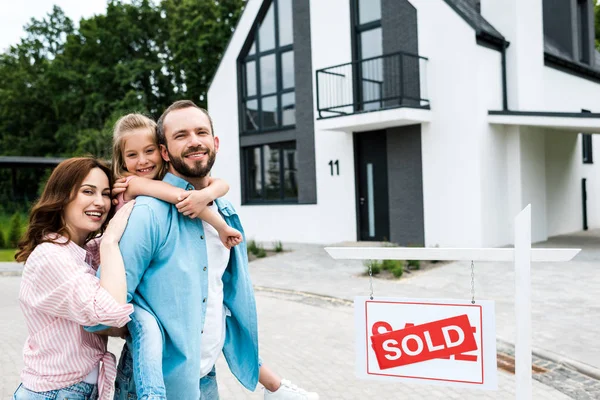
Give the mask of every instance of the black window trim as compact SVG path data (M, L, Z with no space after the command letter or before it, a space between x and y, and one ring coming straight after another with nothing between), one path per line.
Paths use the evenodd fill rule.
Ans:
M238 96L238 118L239 124L241 181L242 197L242 205L246 206L263 205L299 205L299 199L300 183L296 181L298 196L294 198L284 198L269 200L264 199L266 187L264 181L266 172L263 166L263 145L276 146L280 149L280 157L285 146L290 144L297 153L296 126L297 120L293 124L264 128L257 130L245 131L245 102L249 100L257 100L265 96L260 93L260 68L259 61L261 57L272 54L276 56L277 91L266 96L277 95L278 114L279 122L283 123L283 115L282 99L284 94L297 92L295 79L293 88L282 89L283 84L282 55L291 51L294 57L293 72L295 76L296 64L294 42L294 37L292 43L279 47L279 19L278 0L264 0L236 61ZM263 186L261 199L250 199L248 159L247 155L250 150L256 147L260 147ZM259 39L260 25L273 3L274 22L275 36L275 47L266 51L256 51L260 48ZM246 96L245 66L247 61L254 61L256 66L256 94L252 96ZM280 194L284 189L284 177L283 160L280 160ZM262 104L257 116L262 125ZM249 55L250 50L256 41L257 45L253 54ZM282 132L281 138L275 137Z
M359 2L362 0L350 0L351 22L351 35L352 57L354 61L359 61L362 53L361 42L361 34L368 31L380 28L382 30L382 16L377 20L371 21L361 24L360 21L359 8L360 10ZM360 81L361 71L361 63L356 62L353 67L353 80L355 89L353 95L353 100L355 107L355 112L363 111L364 106L362 85Z
M582 133L582 160L584 164L593 164L593 138L592 134L588 133ZM583 113L591 113L591 110L583 109L580 111Z
M283 125L283 114L282 97L288 93L295 93L296 85L292 88L283 88L282 55L290 51L294 54L294 43L279 47L279 0L266 0L263 4L252 27L238 58L238 77L239 109L240 135L252 135L296 128L295 118L293 124ZM265 94L261 93L260 58L274 54L275 56L276 91ZM265 51L260 51L260 25L266 15L273 4L275 47ZM275 96L277 104L277 120L280 125L263 128L263 113L262 98ZM246 118L245 111L247 101L257 100L257 118L259 122L259 130L246 130ZM247 96L246 71L246 63L251 61L255 62L256 94L251 96ZM248 54L254 43L257 43L253 55ZM295 56L294 58L294 70L295 68Z
M284 141L286 142L266 143L242 147L242 157L244 165L244 176L243 205L298 204L298 195L295 198L285 197L285 171L283 167L284 163L283 150L293 148L297 153L296 141ZM268 146L277 148L279 155L279 169L280 197L277 199L266 199L266 169L264 163L264 146ZM254 150L256 148L260 148L261 178L261 199L253 199L249 198L250 188L250 180L248 175L249 169L247 164L248 160L247 153ZM299 167L296 164L296 169Z

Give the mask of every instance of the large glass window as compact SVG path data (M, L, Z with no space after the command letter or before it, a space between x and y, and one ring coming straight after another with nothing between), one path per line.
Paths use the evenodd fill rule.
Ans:
M246 203L259 202L297 202L298 194L297 169L297 158L295 142L289 142L247 147L243 149L245 162L246 184L245 197Z
M380 0L358 0L358 21L360 25L365 24L370 22L379 21L381 18L381 4Z
M383 78L383 69L382 58L377 58L383 55L382 40L381 11L381 0L354 0L354 23L356 54L358 61L356 73L358 81L358 93L360 101L358 107L361 110L380 109L381 105Z
M246 53L240 56L242 89L241 103L242 115L241 121L242 127L242 133L257 133L295 126L295 92L293 41L292 0L272 0L262 18L250 33L252 42L247 47Z

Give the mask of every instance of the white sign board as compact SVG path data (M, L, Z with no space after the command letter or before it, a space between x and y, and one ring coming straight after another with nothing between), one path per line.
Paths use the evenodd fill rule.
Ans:
M464 300L432 300L376 297L373 301L366 297L355 297L356 375L361 378L496 390L497 383L495 310L493 301L485 301L477 300L475 304Z

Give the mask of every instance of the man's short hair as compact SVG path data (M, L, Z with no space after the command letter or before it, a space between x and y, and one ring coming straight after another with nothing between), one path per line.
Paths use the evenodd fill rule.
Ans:
M213 122L207 110L198 106L193 102L189 100L180 100L175 102L166 109L160 117L157 122L157 135L158 143L161 144L166 145L166 139L164 127L164 120L169 113L173 111L188 108L194 108L198 109L204 113L208 118L210 123L211 133L214 136Z

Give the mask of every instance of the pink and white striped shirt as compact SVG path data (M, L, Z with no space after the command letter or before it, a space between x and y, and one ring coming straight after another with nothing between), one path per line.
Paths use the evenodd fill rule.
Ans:
M116 357L107 350L107 337L87 332L82 327L101 324L122 327L130 320L129 315L134 311L131 304L121 305L103 288L95 274L99 264L99 240L90 241L84 250L72 241L66 244L66 238L58 235L53 242L46 242L37 246L29 256L24 266L19 296L20 304L25 317L29 335L24 346L24 367L21 373L22 382L27 389L38 392L60 389L80 382L101 362L98 383L100 400L112 399L116 374Z

